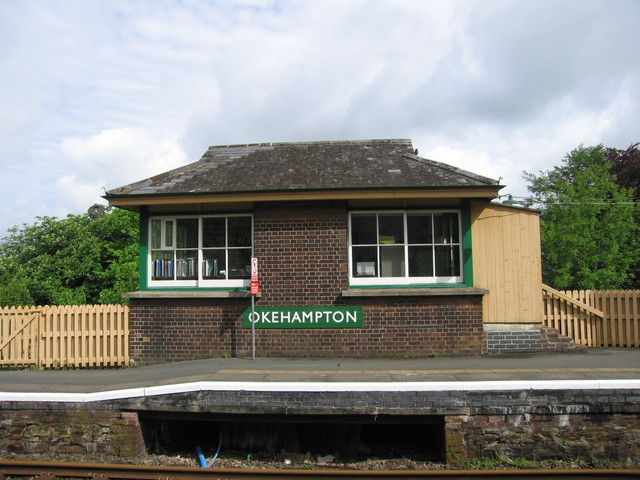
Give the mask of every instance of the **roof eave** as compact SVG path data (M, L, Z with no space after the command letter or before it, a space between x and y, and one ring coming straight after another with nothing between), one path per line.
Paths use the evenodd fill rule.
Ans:
M203 204L208 203L213 204L278 201L311 201L322 200L391 199L405 198L409 199L476 198L493 199L497 197L502 185L467 185L463 186L413 187L395 187L348 189L284 190L262 191L229 192L169 193L160 194L108 195L103 196L112 206L126 208L156 205L173 205L199 203Z

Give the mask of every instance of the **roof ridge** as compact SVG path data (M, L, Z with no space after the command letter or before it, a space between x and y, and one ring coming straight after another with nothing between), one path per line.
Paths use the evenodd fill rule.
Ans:
M367 144L371 143L378 144L390 144L394 143L399 144L405 144L412 145L412 139L395 138L397 139L374 139L352 140L332 140L310 141L284 142L264 142L241 144L231 144L213 145L207 148L212 149L250 148L260 148L293 145L342 145Z

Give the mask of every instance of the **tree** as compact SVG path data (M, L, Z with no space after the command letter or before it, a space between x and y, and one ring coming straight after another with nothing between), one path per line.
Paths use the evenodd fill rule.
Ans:
M0 279L9 280L0 291L0 304L8 305L33 304L46 305L109 303L125 303L120 294L136 288L138 267L138 215L122 210L115 210L105 215L70 215L63 219L48 217L38 217L36 223L10 229L10 235L0 241Z
M16 306L29 305L35 304L28 289L28 280L24 277L19 269L10 262L0 258L0 306L5 305L12 305Z
M616 182L622 186L633 189L636 200L640 198L640 151L638 147L640 143L631 144L626 150L621 150L613 148L607 148L605 154L608 161L612 163L611 171L616 177Z
M603 145L588 147L581 146L564 156L562 165L536 175L525 172L524 177L530 184L527 189L533 194L527 202L541 209L541 233L543 281L557 289L607 289L628 288L634 286L634 265L640 254L638 204L634 203L633 190L618 184Z
M122 293L137 289L139 268L139 222L138 215L124 210L117 209L109 215L101 217L93 225L96 237L102 241L103 251L102 287L98 296L97 303L108 304L123 303Z

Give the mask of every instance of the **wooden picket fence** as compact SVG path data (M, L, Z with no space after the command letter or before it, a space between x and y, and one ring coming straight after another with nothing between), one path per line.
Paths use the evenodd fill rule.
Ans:
M617 347L640 348L640 290L599 290L559 291L543 284L544 325L558 330L561 334L572 338L576 343L592 347Z
M7 307L0 309L0 366L34 366L45 368L115 367L129 365L129 307L124 305L84 305L79 306Z

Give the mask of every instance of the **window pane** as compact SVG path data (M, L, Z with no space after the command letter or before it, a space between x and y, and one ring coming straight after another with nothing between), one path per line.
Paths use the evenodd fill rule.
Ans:
M376 247L354 247L352 250L352 275L355 277L377 277L377 262Z
M162 226L161 220L157 219L153 219L151 223L151 249L157 249L161 248L161 224Z
M409 276L414 277L429 277L433 276L433 246L409 246Z
M197 250L183 250L176 252L176 265L175 267L177 279L196 279L198 274L197 269Z
M251 217L228 217L228 231L229 229L228 244L229 247L236 247L251 246Z
M178 282L191 280L188 285L197 285L197 279L217 281L236 280L235 285L244 284L238 280L248 280L250 276L250 262L253 242L252 219L250 215L237 214L230 216L175 218L152 218L149 223L150 276L152 280L172 280Z
M460 276L460 261L459 250L457 246L436 246L435 248L436 276L449 277Z
M432 226L432 215L408 215L407 218L408 244L429 244L433 243Z
M173 280L174 272L173 251L154 251L151 255L151 261L152 259L151 268L152 268L151 275L154 280Z
M404 247L400 246L380 246L380 260L381 268L380 277L405 277Z
M393 244L404 243L404 224L402 215L380 215L378 220L379 224L379 244Z
M203 251L203 279L226 279L226 257L224 249L217 249L215 250L207 250Z
M352 244L377 244L376 221L376 215L353 215L351 218L351 240Z
M177 219L177 248L198 248L198 219L194 218L188 219Z
M459 243L458 215L455 213L444 213L434 215L435 244L436 243L444 244Z
M165 224L165 247L173 247L173 221L166 221Z
M250 278L251 264L251 249L231 249L228 254L229 256L229 266L228 279L245 279Z
M225 247L225 218L219 217L221 218L203 218L203 247Z

